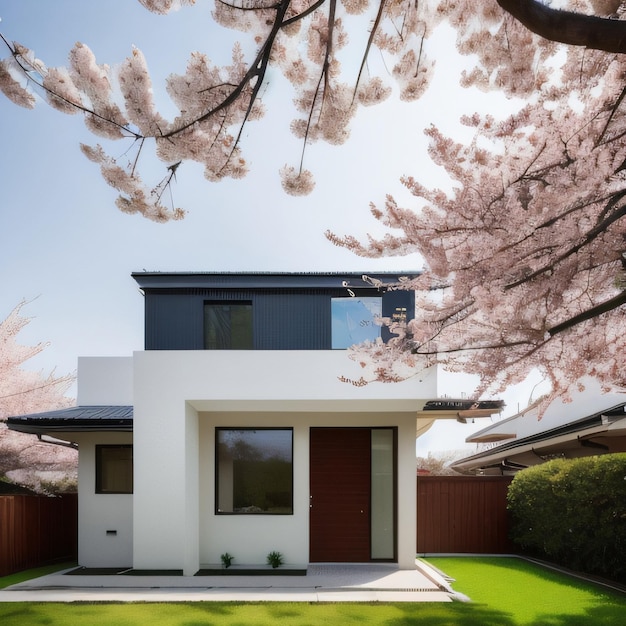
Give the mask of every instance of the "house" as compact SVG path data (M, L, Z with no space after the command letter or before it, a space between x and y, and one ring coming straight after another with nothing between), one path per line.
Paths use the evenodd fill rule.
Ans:
M220 555L228 551L239 565L261 565L270 551L279 551L289 567L304 567L311 562L393 562L401 568L415 568L416 533L415 437L438 418L456 418L465 410L478 410L470 401L438 399L436 369L426 370L398 384L354 386L339 378L360 379L363 367L346 357L345 347L365 340L388 339L389 331L375 322L377 316L411 320L415 309L414 292L387 290L380 284L398 281L399 275L377 274L367 281L359 274L218 273L139 273L132 274L145 298L145 349L128 357L80 358L78 364L78 406L71 409L9 418L9 427L24 432L50 435L79 444L79 564L85 567L126 567L138 570L175 570L189 576L220 563ZM488 403L481 408L486 416L499 409Z
M477 453L454 462L450 466L458 472L485 475L512 475L524 468L542 463L555 458L573 458L617 452L626 452L626 393L603 393L597 381L586 378L568 402L558 399L552 402L540 417L537 401L517 414L483 428L466 439L467 443L476 443L480 449Z

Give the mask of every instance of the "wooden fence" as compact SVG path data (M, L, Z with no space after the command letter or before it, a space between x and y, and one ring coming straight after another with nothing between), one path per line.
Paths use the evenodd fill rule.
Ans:
M417 480L417 554L450 553L499 554L516 552L515 548L508 536L509 520L506 508L506 493L512 479L508 477L483 477L419 476Z
M467 477L421 476L417 479L417 554L451 553L499 554L516 552L508 537L508 516L506 508L506 494L511 477ZM0 496L0 576L50 563L77 560L77 494L65 494L58 497L16 495Z
M0 577L19 571L55 562L77 560L77 494L63 494L62 496L52 497L24 495L12 495L0 496Z

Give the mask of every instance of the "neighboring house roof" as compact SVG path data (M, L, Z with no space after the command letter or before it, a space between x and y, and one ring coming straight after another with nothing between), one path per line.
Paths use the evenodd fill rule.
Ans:
M11 417L7 418L7 426L12 430L27 433L40 435L55 432L78 432L99 431L132 432L133 424L133 406L79 406L65 409Z
M581 409L588 409L589 393L586 398L574 398L571 404L556 402L549 407L543 418L554 424L557 415L561 414L561 423L520 437L520 424L527 430L531 419L541 429L541 423L536 420L536 404L516 415L486 428L467 438L468 442L496 444L489 449L451 463L452 468L462 473L503 474L513 473L521 469L544 462L553 458L573 458L584 456L626 451L626 397L622 394L594 395L595 411L577 419Z

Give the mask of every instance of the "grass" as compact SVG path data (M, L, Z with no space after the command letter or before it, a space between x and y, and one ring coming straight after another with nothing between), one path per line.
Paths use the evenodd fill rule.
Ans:
M280 622L280 626L316 626L320 624L406 626L420 624L427 626L610 626L624 623L626 612L626 594L615 593L519 559L509 558L446 558L428 558L430 563L455 579L453 590L471 597L472 602L436 603L261 603L209 602L165 603L0 603L0 622L3 626L60 625L125 626L149 624L153 626L267 626ZM58 569L43 568L0 579L0 588Z
M0 589L28 580L53 573L76 566L76 562L71 562L67 563L50 565L23 571L3 577L0 577Z
M329 604L283 603L229 603L195 602L170 604L77 604L11 603L7 605L0 603L0 622L4 626L30 626L34 625L57 626L79 625L100 626L130 626L149 624L153 626L265 626L279 624L283 626L314 626L332 624L344 626L359 625L407 626L417 624L428 626L507 626L510 622L503 621L495 613L479 608L470 608L459 603L449 604L404 603L386 604L346 603Z
M506 615L508 623L518 625L551 625L598 624L621 624L626 622L626 594L604 588L518 558L498 557L473 557L449 558L428 558L427 561L455 579L452 585L454 590L471 598L472 604L487 607Z

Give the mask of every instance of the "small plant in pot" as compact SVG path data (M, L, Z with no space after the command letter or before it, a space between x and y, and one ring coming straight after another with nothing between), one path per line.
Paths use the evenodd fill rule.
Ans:
M273 568L277 568L283 564L283 557L281 553L276 551L271 551L267 556L267 563Z
M222 562L222 566L224 570L231 566L233 559L234 561L234 557L227 552L224 552L220 557Z

